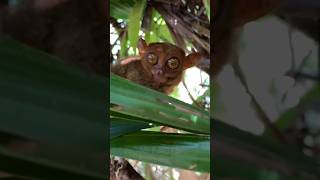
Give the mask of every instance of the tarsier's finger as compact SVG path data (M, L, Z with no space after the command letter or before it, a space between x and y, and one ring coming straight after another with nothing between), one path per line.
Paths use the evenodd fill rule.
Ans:
M127 57L127 58L120 61L120 63L121 65L125 65L131 62L140 60L142 58L139 56L133 56L131 57Z

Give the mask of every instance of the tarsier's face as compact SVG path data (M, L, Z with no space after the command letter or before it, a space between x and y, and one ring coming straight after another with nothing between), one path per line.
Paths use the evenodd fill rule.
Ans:
M152 43L147 45L144 40L140 39L138 46L140 55L142 59L143 66L150 70L151 73L154 80L160 84L164 84L169 83L173 80L182 75L182 72L186 69L193 66L197 62L201 59L200 53L193 53L185 57L185 52L181 49L176 46L169 43Z
M150 69L154 79L161 83L165 83L168 79L173 78L182 73L183 69L183 61L185 57L185 53L180 49L173 45L165 43L153 43L155 44L150 44L142 57L142 63Z

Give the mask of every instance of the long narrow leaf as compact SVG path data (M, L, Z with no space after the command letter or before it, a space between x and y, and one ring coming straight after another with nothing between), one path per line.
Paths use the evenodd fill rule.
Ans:
M110 144L111 148L111 154L115 155L152 163L191 170L209 172L210 170L210 136L203 136L179 134L171 134L152 132L140 132L138 133L133 133L118 137L112 140Z
M206 13L209 20L210 20L210 0L203 0L203 2L205 6Z
M136 131L147 128L150 128L150 124L149 126L148 123L138 122L129 121L124 119L114 118L111 119L110 134L110 139L112 139L121 135Z
M84 148L88 148L98 152L104 152L106 146L105 139L107 131L107 122L105 118L105 106L106 102L105 95L107 84L107 79L82 72L78 69L62 63L58 59L36 50L27 47L9 39L0 39L0 54L1 58L0 73L0 131L18 135L32 139L48 142L75 145Z
M5 150L1 151L2 155L0 170L14 171L16 169L8 169L10 161L21 170L33 165L33 159L35 158L35 168L41 165L43 170L37 172L33 170L29 172L35 176L48 176L45 172L50 172L52 168L57 168L66 167L65 171L76 169L83 174L90 171L94 174L104 176L104 172L97 166L105 163L106 159L98 158L107 151L106 137L108 133L105 107L106 101L105 96L108 83L106 78L100 77L92 74L86 73L79 69L63 63L59 59L6 38L0 39L0 55L1 59L0 72L0 132L9 134L40 142L42 145L37 147L35 152L27 155L17 154L9 154ZM61 179L53 173L49 173L53 179ZM46 150L43 144L50 144ZM90 168L83 167L84 164L90 165ZM76 156L78 161L73 161Z
M134 83L122 78L111 74L110 102L119 106L111 108L113 111L139 117L147 120L152 123L153 122L174 127L188 131L200 133L204 133L209 134L210 130L209 113L203 110L197 108L193 106L180 101L171 97L169 97L164 94L150 89Z
M143 11L144 10L146 1L144 0L137 0L131 11L129 15L128 30L128 38L130 42L130 44L133 48L134 52L135 51L139 37L139 35L140 23Z

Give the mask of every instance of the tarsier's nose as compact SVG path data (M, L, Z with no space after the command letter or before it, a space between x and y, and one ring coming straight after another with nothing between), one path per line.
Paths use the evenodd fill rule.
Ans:
M153 72L152 70L154 79L159 85L159 83L163 83L167 81L167 77L166 79L165 74L163 70L161 69L157 69L159 68L153 70Z
M163 75L163 70L159 69L158 68L155 72L156 75Z

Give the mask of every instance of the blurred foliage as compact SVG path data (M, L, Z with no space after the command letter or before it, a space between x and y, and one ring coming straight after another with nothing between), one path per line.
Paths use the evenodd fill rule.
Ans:
M316 41L309 38L298 30L291 27L273 16L270 16L244 26L240 35L240 46L238 54L234 58L234 64L225 68L218 80L214 83L213 97L215 113L214 117L235 127L255 134L244 137L237 133L231 134L236 130L224 129L216 121L213 125L216 133L214 137L218 140L223 139L227 144L229 139L231 144L237 148L228 147L230 151L241 149L240 155L229 158L228 153L221 152L217 154L215 169L215 175L222 178L251 179L319 179L320 157L320 120L319 105L320 100L319 75L319 45ZM284 165L296 173L294 178L276 167ZM249 154L254 154L254 158L240 159ZM274 157L280 157L285 159L269 157L273 153L278 154ZM302 175L309 170L310 176ZM269 145L266 139L274 142ZM227 131L228 137L222 138ZM279 132L280 136L275 136L275 132ZM261 152L254 148L261 148ZM237 171L230 171L230 169L237 169ZM239 73L243 72L243 78ZM267 161L271 158L272 162Z
M9 38L0 37L0 55L2 63L0 67L0 111L1 115L0 126L0 171L10 174L10 179L85 179L100 180L105 179L105 162L106 132L107 123L105 117L105 92L108 84L106 78L85 72L73 66L64 64L61 60L38 50L28 47Z

